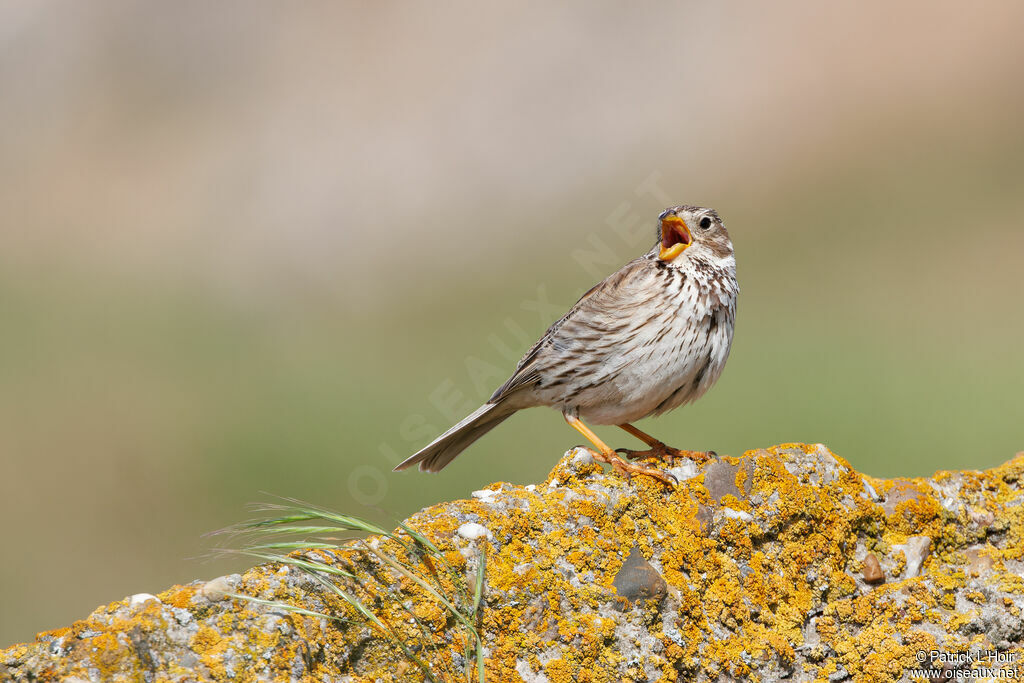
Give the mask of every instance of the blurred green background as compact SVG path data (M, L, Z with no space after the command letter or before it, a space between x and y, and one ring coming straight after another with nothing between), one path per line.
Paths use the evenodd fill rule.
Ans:
M355 4L66 2L0 6L0 208L0 516L4 539L0 572L0 647L83 617L101 603L243 568L245 562L201 559L215 544L201 534L246 518L245 503L283 494L388 522L499 480L536 483L578 438L554 411L532 410L509 420L440 475L392 474L390 468L487 397L537 336L591 284L652 244L655 215L670 202L718 207L736 243L742 292L733 356L720 384L702 402L642 426L674 445L731 454L784 441L823 442L865 472L881 476L927 475L940 468L987 468L1023 449L1024 89L1024 4L1013 2L614 4ZM626 435L604 428L614 446L633 446Z

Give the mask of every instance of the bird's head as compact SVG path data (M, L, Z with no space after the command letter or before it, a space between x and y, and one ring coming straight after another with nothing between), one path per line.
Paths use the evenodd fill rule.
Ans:
M667 209L659 215L657 231L657 242L650 253L660 261L675 267L681 267L688 262L698 258L702 258L713 263L723 263L734 259L732 244L724 225L715 210L708 208L683 205Z

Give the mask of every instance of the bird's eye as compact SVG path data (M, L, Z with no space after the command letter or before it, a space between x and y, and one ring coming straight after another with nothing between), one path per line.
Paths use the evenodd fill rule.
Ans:
M699 222L699 226L703 229L708 229L712 226L712 221L710 217L704 216Z

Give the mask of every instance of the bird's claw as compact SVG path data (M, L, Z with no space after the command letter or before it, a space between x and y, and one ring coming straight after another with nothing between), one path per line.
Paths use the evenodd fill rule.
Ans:
M631 460L642 459L656 459L663 460L672 465L677 458L687 458L696 462L703 462L718 455L713 451L690 451L677 449L661 444L648 449L640 451L622 448L616 449L616 453L622 454Z
M654 478L673 489L678 485L678 479L670 473L657 469L644 467L626 461L612 453L607 455L592 449L586 449L599 461L611 465L614 470L628 480L632 479L632 475L641 474Z
M673 465L677 454L668 448L664 450L655 448L644 450L635 450L624 448L618 448L615 452L631 460L652 459L658 459L666 461L668 464Z
M642 474L653 478L672 488L678 487L678 479L670 473L657 469L644 467L630 463L619 458L614 458L612 461L613 468L628 479L632 479L632 475Z

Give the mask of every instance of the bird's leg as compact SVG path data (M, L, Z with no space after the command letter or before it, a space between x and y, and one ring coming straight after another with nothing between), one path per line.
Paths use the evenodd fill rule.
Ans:
M663 459L672 464L677 457L687 457L698 462L706 460L716 455L713 451L706 452L696 451L685 451L673 448L629 424L620 424L620 428L644 442L651 448L645 451L637 451L626 449L617 449L616 452L624 454L628 458L632 459L645 458L652 458Z
M634 474L644 474L652 477L671 487L675 486L677 482L674 477L657 469L647 468L627 462L620 457L577 417L569 414L564 414L567 423L579 432L598 449L588 449L598 461L611 465L618 472L628 478Z

